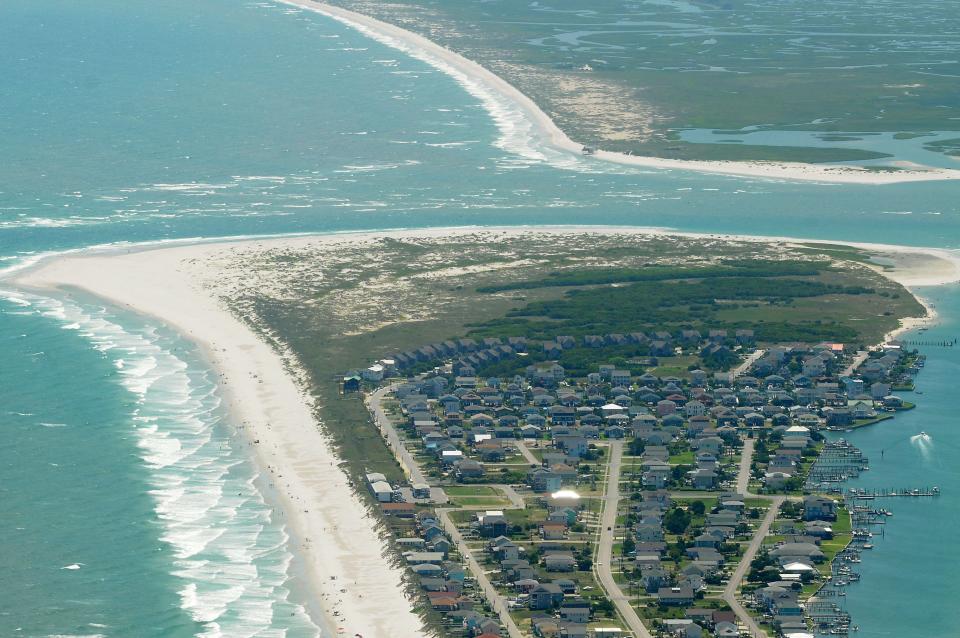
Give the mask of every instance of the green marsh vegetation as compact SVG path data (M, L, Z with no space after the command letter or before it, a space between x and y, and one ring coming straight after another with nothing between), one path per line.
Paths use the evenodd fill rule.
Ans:
M873 343L904 317L922 315L923 309L908 291L867 267L868 253L833 245L776 245L710 238L628 235L526 233L521 236L490 231L432 239L390 239L345 244L334 249L305 242L298 247L254 247L233 256L239 268L227 270L232 308L290 356L291 364L302 370L305 384L316 401L318 415L333 439L359 486L364 472L374 467L396 482L402 475L357 394L340 396L339 375L396 352L460 336L527 336L534 339L571 335L666 331L752 328L760 342L839 340L854 343ZM588 372L598 363L615 362L637 371L649 370L645 352L633 345L566 350L560 362L572 371ZM680 376L691 366L704 364L694 353L661 358L655 372ZM526 360L507 362L503 365L526 365L545 357L535 346Z
M693 144L680 141L676 132L685 129L740 130L746 128L833 133L840 142L854 133L893 132L901 141L930 132L960 130L960 85L957 81L960 17L954 3L935 0L807 0L773 5L749 0L692 0L624 2L620 0L543 0L539 2L452 0L413 0L403 3L373 3L368 0L333 0L337 4L416 31L480 63L528 94L577 142L609 150L683 159L827 162L877 159L884 154L851 148L767 146L744 144ZM932 148L948 154L960 153L955 143Z

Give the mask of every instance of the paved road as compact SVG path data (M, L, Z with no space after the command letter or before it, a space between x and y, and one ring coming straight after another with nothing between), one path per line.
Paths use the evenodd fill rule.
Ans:
M769 531L785 498L784 496L776 496L771 498L771 505L747 549L736 568L723 592L723 598L729 605L754 638L764 638L768 635L756 622L738 600L737 593L740 584L748 572L751 563L756 555Z
M524 441L520 440L516 440L516 445L518 449L521 454L529 464L538 466L541 465L541 461L534 456L526 445Z
M603 510L601 516L601 529L594 569L599 582L636 638L653 638L612 575L612 554L620 494L619 480L621 472L623 449L623 441L612 441L609 450L610 458ZM723 597L754 637L759 638L767 636L737 599L738 588L770 528L785 497L781 496L771 497L748 493L751 463L755 443L754 439L745 439L737 479L737 491L747 496L772 500L772 505L724 590ZM483 569L465 543L461 534L449 517L449 509L437 509L438 514L444 527L457 546L479 586L506 628L510 638L524 638L510 614L506 602L487 577ZM382 405L384 398L400 384L392 384L376 390L367 399L367 405L381 431L385 434L396 459L412 482L428 483L415 460L402 441ZM514 509L525 507L523 499L511 486L491 485L505 494ZM540 464L522 441L517 441L518 449L531 464ZM764 353L758 350L734 372L739 375ZM676 494L688 497L715 496L716 492L680 492Z
M512 506L512 509L525 509L526 505L522 496L518 494L512 486L503 484L490 484L491 487L500 491L503 492L504 496L509 500Z
M612 571L612 554L620 496L620 487L619 482L623 453L623 441L616 440L611 442L609 449L609 460L603 508L600 520L600 538L598 544L594 569L599 582L636 638L652 638L651 634L643 624L636 611L615 580Z
M499 616L502 623L506 629L510 638L524 638L522 633L510 614L508 606L504 599L492 584L486 575L483 568L475 558L464 540L462 535L449 516L449 509L437 509L442 525L453 541L464 560L477 581L477 585L490 603L492 608Z
M510 615L507 603L493 585L465 542L462 535L449 516L450 508L438 508L436 511L445 530L450 536L471 572L477 580L477 584L506 628L510 638L524 638L522 633ZM367 400L368 408L373 415L377 425L386 436L391 449L396 459L412 482L428 483L415 460L404 444L383 408L383 399L400 384L396 383L381 388L370 394ZM511 503L511 507L521 509L525 507L524 499L509 485L490 485L502 492Z
M723 598L737 615L742 625L746 627L752 637L758 638L767 637L766 633L737 599L737 593L741 582L746 575L753 560L767 535L781 505L785 499L784 495L773 497L749 493L749 484L752 460L755 447L755 439L748 438L744 439L737 479L737 491L746 497L762 499L772 501L770 508L754 535L748 547L737 568L731 576L723 592Z
M850 376L860 365L864 363L869 356L869 352L865 351L858 351L855 355L850 365L847 366L842 372L840 376Z
M741 452L741 456L736 485L738 494L747 495L751 473L751 467L755 443L755 439L751 438L745 438Z
M713 490L668 490L667 492L670 497L674 499L702 499L717 498L721 493L721 491Z
M764 355L766 351L762 349L757 349L750 355L736 368L731 372L734 378L740 376L749 370L750 366Z
M428 483L415 460L401 440L389 417L385 413L382 404L385 397L401 384L395 383L383 387L370 394L367 400L368 409L374 416L375 423L386 436L389 445L395 457L408 477L411 483Z

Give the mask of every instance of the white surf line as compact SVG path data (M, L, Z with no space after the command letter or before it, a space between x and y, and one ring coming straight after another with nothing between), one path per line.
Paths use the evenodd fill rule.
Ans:
M566 153L560 166L580 163L583 146L571 140L533 100L503 79L484 67L420 35L360 13L312 0L274 0L280 3L320 13L338 21L383 44L424 62L450 76L481 102L501 131L497 146L526 157L547 160L543 152L532 146L532 140L540 140L551 150ZM666 170L675 170L792 181L878 185L908 182L960 179L960 170L920 166L896 171L876 171L861 167L809 164L793 162L760 162L681 160L632 155L598 150L592 157L606 162L628 166ZM519 120L511 115L523 116Z
M314 418L311 401L287 369L287 362L269 345L198 285L193 276L204 265L183 262L184 256L199 255L220 245L208 242L182 246L149 246L139 251L69 255L21 273L14 282L33 290L49 291L79 288L119 306L164 323L199 345L219 377L219 393L240 429L283 508L285 522L297 544L288 547L301 560L313 603L322 608L328 624L338 633L376 638L404 635L413 638L426 635L402 587L402 571L388 564L383 556L385 547L375 523L353 491L336 455ZM253 238L246 241L256 244L264 240Z

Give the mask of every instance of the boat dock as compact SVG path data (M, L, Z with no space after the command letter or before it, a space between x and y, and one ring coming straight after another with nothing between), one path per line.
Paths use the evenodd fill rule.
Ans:
M847 480L858 477L861 473L869 468L869 460L858 448L842 439L837 441L825 443L817 459L811 467L806 482L806 489L810 491L826 488L826 491L839 492L839 484Z
M823 634L846 636L852 631L858 631L857 627L852 625L850 615L835 603L828 600L818 600L820 593L817 597L811 598L807 603L807 614L812 621L818 636Z
M881 488L868 489L862 488L853 488L848 491L848 496L855 500L871 500L887 498L910 497L937 497L941 494L939 487L906 488L897 488L893 489Z
M845 508L849 514L852 527L851 538L845 547L836 554L830 565L830 573L806 604L805 614L816 636L848 636L859 628L852 624L850 614L843 608L848 586L860 582L860 573L856 571L864 553L873 549L874 539L884 535L886 525L894 513L875 502L880 499L893 498L932 498L940 495L939 487L873 488L842 488L842 483L868 469L868 458L857 448L843 439L825 444L818 459L811 467L806 486L808 490L842 495Z
M923 340L901 341L899 342L905 346L938 347L954 347L959 339L955 338L951 340L929 341Z

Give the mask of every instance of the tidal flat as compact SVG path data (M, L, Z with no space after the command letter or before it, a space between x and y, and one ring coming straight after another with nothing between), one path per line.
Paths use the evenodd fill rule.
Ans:
M366 0L334 0L336 4L415 31L489 68L535 100L571 138L581 143L613 151L670 158L708 160L832 162L900 159L897 144L879 150L847 144L835 147L761 143L732 144L693 142L680 135L686 129L836 132L845 136L873 132L910 134L958 130L960 119L956 54L960 44L960 16L951 3L925 1L908 5L891 0L808 2L771 6L756 2L684 1L675 2L598 0L585 7L570 0L523 3L414 0L406 3L373 3ZM917 145L904 143L904 155Z

